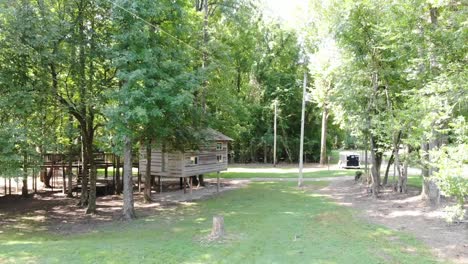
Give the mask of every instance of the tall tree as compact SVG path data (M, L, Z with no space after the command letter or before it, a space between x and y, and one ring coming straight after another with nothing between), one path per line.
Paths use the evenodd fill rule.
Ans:
M187 11L189 6L187 1L176 1L168 3L143 0L135 2L126 2L114 7L113 18L117 31L115 38L114 55L121 87L115 91L113 98L115 105L110 110L109 115L112 120L112 125L119 136L125 140L124 153L125 167L124 180L124 218L129 219L134 218L132 193L131 176L127 167L131 165L129 155L131 155L132 141L138 140L149 149L153 143L160 147L165 143L169 148L182 148L187 145L182 142L190 140L190 130L198 128L197 115L198 111L194 106L194 93L198 86L198 82L195 77L192 63L185 57L192 56L194 51L188 40L187 30L190 26L190 15ZM150 190L151 180L150 169L145 176L145 201L151 202ZM144 158L150 161L151 148Z

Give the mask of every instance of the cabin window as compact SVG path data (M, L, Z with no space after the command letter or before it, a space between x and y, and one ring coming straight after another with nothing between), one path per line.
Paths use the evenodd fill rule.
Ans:
M192 156L191 155L189 164L192 165L197 165L198 163L198 156Z
M221 163L226 161L226 157L223 155L217 155L217 159L218 163Z
M223 148L223 144L219 142L217 143L216 144L216 150L222 150Z

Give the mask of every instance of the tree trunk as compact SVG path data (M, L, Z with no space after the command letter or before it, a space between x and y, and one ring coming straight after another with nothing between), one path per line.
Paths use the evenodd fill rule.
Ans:
M368 159L368 148L369 142L367 138L367 135L366 137L365 152L365 171L366 177L369 177Z
M385 174L382 185L387 185L388 180L388 176L390 167L394 160L396 154L397 155L399 151L399 148L402 134L402 130L399 130L397 137L393 137L393 149L392 154L387 165L386 171Z
M68 156L68 165L67 174L68 182L67 197L72 198L73 196L73 185L72 180L73 175L72 168L72 145L70 144Z
M27 156L25 153L23 156L23 171L22 188L22 195L23 197L27 197L28 196L28 192L27 175Z
M97 175L97 171L94 158L93 151L93 145L92 141L93 137L93 132L91 131L89 136L90 140L88 148L87 147L88 152L90 167L89 187L90 187L88 199L88 207L86 213L87 214L95 214L96 212L96 191Z
M372 196L375 198L379 197L378 196L379 191L380 187L380 171L381 159L382 153L378 153L375 144L374 136L370 134L370 148L372 163L371 171L372 181Z
M410 146L407 146L407 156L404 162L404 163L401 175L401 180L399 184L400 191L403 193L407 193L407 180L408 176L409 158L410 153L411 155L411 150Z
M146 143L146 167L145 176L144 195L144 202L146 203L150 203L152 202L151 195L151 170L152 154L151 141L149 138Z
M198 176L199 185L201 186L205 186L204 177L204 175L202 174Z
M81 181L81 192L79 206L83 207L87 206L88 202L88 184L89 166L89 162L88 149L87 151L88 146L87 141L84 139L88 136L82 136L82 145L83 149L82 154L82 162L83 167Z
M125 220L131 220L135 218L134 205L133 190L132 167L132 141L128 136L124 136L124 158L123 187L123 201L122 218Z
M213 225L211 234L211 238L215 238L216 239L221 238L225 235L224 220L223 216L220 216L218 215L213 217Z
M120 171L121 163L120 164L121 157L117 155L116 158L116 174L115 172L116 182L115 191L117 195L120 195L122 192L122 184Z
M292 157L291 152L288 146L287 138L286 133L283 126L281 127L282 131L282 134L281 141L283 145L285 151L287 155L288 161L290 163L292 163Z
M327 132L328 110L326 106L324 106L322 117L321 137L321 142L320 161L320 165L324 166L327 162L327 148L326 144Z
M208 21L209 17L208 6L208 0L203 0L203 9L204 13L203 28L203 47L202 69L206 69L208 62L207 63L208 55ZM203 82L202 96L201 100L202 108L204 115L206 112L206 97L207 83L206 76Z
M420 157L421 155L422 170L421 168L422 176L422 187L421 198L424 200L430 200L430 189L431 191L430 185L429 162L429 144L424 140L421 146L421 152Z
M51 168L50 172L46 169L48 168L43 168L40 173L40 180L45 184L43 185L47 188L52 188L51 184L50 186L50 181L52 177L53 170Z
M389 170L394 161L394 153L393 151L388 162L385 173L384 177L382 181L382 185L385 186L387 185L388 181Z
M441 146L440 134L433 129L432 134L433 139L428 143L423 144L423 158L426 166L423 171L423 183L422 198L428 200L432 206L437 206L440 204L440 190L435 182L431 178L437 169L429 165L431 163L432 159L430 151L436 149Z
M398 177L397 192L404 193L406 193L407 174L408 166L408 157L405 159L403 167L402 167L400 162L399 153L396 153L396 163L395 161L397 171L398 173Z

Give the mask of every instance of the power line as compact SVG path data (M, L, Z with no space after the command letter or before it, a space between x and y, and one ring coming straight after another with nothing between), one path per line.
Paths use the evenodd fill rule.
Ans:
M115 1L108 0L104 0L106 1L117 7L122 10L130 14L136 18L140 20L146 24L163 33L177 41L183 44L197 52L203 54L204 52L194 47L182 40L174 36L168 32L164 30L160 27L155 25L141 17L137 14L114 2Z
M175 40L185 45L198 53L204 55L202 54L211 55L211 60L212 62L216 62L222 65L226 68L232 69L232 70L236 71L239 70L235 67L230 65L226 65L220 61L214 58L213 54L211 54L207 51L203 51L194 47L188 43L184 41L164 30L160 27L151 23L140 16L134 12L120 5L113 1L109 0L104 0L106 1L131 15L145 23L147 25L165 34ZM105 10L104 8L98 5L97 6L102 9Z

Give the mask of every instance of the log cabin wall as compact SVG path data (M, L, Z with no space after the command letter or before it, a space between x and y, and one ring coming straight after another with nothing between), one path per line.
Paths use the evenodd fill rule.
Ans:
M161 148L152 149L151 160L151 174L155 176L176 177L182 177L183 171L183 154L179 152L166 153L162 154ZM146 156L146 150L143 146L140 150L139 169L141 174L144 175L146 172L146 162L147 164ZM165 168L163 172L163 168L162 155L165 160L164 165Z
M199 146L199 150L193 151L186 151L185 153L177 152L172 152L163 154L160 147L155 147L152 149L151 164L151 174L155 176L172 177L186 177L227 170L228 160L228 141L209 141L206 143ZM140 150L139 168L141 174L146 174L146 150L144 146ZM165 160L164 165L165 168L163 172L163 155Z
M218 172L220 171L227 170L228 161L227 156L228 145L226 141L209 141L205 146L200 146L200 150L196 151L189 151L184 153L184 176L192 176L214 172ZM197 164L194 164L194 159L197 159Z

